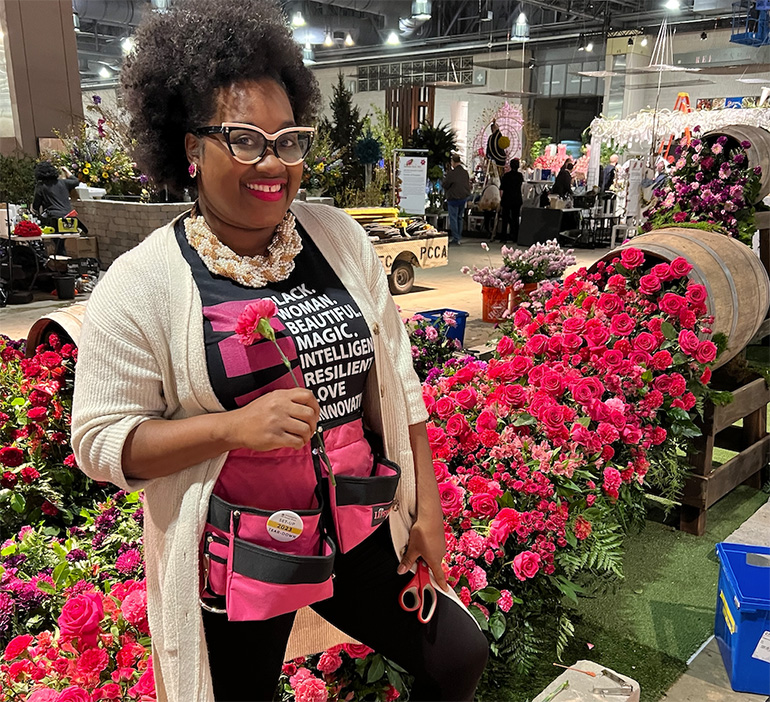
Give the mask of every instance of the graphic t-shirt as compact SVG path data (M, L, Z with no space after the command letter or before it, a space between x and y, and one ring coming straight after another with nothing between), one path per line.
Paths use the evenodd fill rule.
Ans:
M190 267L202 301L205 345L209 376L215 394L226 409L235 409L272 390L292 388L294 384L273 343L263 338L250 346L244 346L233 333L238 317L248 303L261 298L271 298L279 311L271 323L276 332L276 339L300 383L312 391L321 408L320 422L340 424L360 417L363 392L367 375L374 361L373 342L367 325L356 303L312 240L297 221L297 229L304 245L295 260L295 269L286 280L255 289L211 273L186 238L184 220L180 218L175 227L175 233L182 252Z

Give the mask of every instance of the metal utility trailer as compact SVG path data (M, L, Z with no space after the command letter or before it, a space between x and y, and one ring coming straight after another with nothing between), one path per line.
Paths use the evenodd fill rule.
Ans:
M415 276L414 267L427 268L443 266L448 264L448 237L446 233L437 232L433 234L429 234L407 238L395 238L372 242L388 277L391 294L402 294L407 293L413 288Z

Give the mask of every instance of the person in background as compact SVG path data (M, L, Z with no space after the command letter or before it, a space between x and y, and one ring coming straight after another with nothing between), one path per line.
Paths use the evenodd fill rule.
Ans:
M74 210L69 194L81 183L66 167L62 167L63 179L59 177L59 173L50 161L42 161L35 166L35 175L36 183L33 200L32 210L40 219L44 226L50 226L58 231L58 220L67 217ZM64 255L64 240L60 238L57 242L57 255ZM78 218L78 228L85 234L89 232L87 228Z
M520 159L512 159L510 163L510 170L503 175L501 182L501 197L502 227L501 240L507 243L510 222L510 238L515 245L517 243L519 230L519 218L523 200L522 188L524 181L523 174L519 171Z
M602 191L606 192L609 191L614 182L615 172L619 159L618 154L612 154L609 159L609 164L604 169L602 173Z
M571 173L575 164L571 161L567 160L557 175L552 189L551 190L551 194L564 198L572 194L572 177Z
M653 190L660 188L665 183L668 176L666 166L668 165L664 159L660 159L656 164L656 177L652 182L652 186Z
M449 216L450 238L450 243L461 244L464 211L466 202L471 193L470 175L462 165L460 154L453 154L451 158L450 169L446 174L443 180L442 185L445 191Z

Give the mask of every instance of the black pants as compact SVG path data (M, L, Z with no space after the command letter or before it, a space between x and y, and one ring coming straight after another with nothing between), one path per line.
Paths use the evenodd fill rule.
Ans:
M420 624L415 613L403 611L398 602L399 594L412 575L399 576L396 571L398 565L387 522L363 543L335 560L334 596L312 606L314 610L333 625L400 665L415 677L410 699L416 702L451 701L471 701L488 657L488 642L467 612L445 596L439 594L436 612L429 624ZM280 673L286 646L295 615L291 613L260 622L228 622L226 615L204 612L203 619L215 698L219 702L272 700Z
M522 202L516 202L510 203L504 202L501 203L502 219L502 229L501 240L506 242L509 238L516 244L519 232L519 219ZM510 222L510 238L508 234L509 228Z

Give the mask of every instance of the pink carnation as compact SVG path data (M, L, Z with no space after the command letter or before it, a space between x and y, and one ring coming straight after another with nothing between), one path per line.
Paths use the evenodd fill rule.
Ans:
M511 608L513 604L513 600L511 592L507 590L502 590L500 597L497 602L498 606L503 612L507 613Z
M265 298L254 301L248 304L238 318L235 331L239 341L244 345L251 345L263 337L263 334L258 331L257 328L262 320L266 320L268 325L271 318L275 316L277 312L277 308L274 302L270 298Z
M342 660L338 652L325 651L320 657L317 667L320 672L328 675L333 673L340 668L342 664Z
M311 676L301 681L298 686L294 689L296 702L325 702L328 698L328 691L325 683L321 679Z

